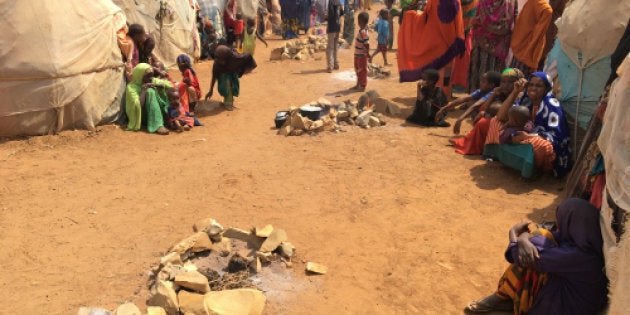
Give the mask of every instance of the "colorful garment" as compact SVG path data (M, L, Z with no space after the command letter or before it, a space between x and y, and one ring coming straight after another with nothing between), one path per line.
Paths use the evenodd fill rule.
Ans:
M254 29L252 33L251 34L247 31L244 32L243 43L242 42L243 53L248 53L252 55L254 55L256 46L256 39L257 39L256 35L257 29Z
M170 106L168 108L168 117L169 127L172 129L176 129L176 122L180 122L181 125L186 125L190 127L194 127L194 121L193 117L187 116L184 108L180 103L179 107L175 108Z
M369 50L368 52L367 46L369 43L369 39L368 32L367 28L363 28L358 31L355 41L355 51L354 53L355 57L369 56Z
M463 20L459 0L429 0L424 12L409 11L404 14L403 22L398 33L398 63L400 82L418 81L426 69L440 69L450 64L455 57L465 51Z
M544 81L549 90L549 92L543 99L537 112L531 114L536 116L533 119L535 127L531 132L536 133L553 145L553 150L555 153L555 158L553 170L554 176L559 178L568 173L571 167L571 155L569 131L568 125L561 106L559 102L553 95L551 91L552 83L545 72L536 72L532 74ZM527 106L532 112L533 104L526 96L526 91L523 98L516 104Z
M234 101L234 97L238 97L240 90L240 84L239 79L237 74L233 73L229 74L225 73L218 76L218 91L220 95L224 97L223 103L227 105L232 105Z
M520 267L518 260L518 244L511 241L505 253L505 258L511 265L499 282L497 297L513 299L515 314L599 314L607 302L607 281L604 269L603 244L599 221L599 211L584 199L570 198L562 202L558 207L556 215L559 231L551 233L543 229L531 230L533 235L529 240L537 249L540 257L535 260L536 270Z
M456 152L463 155L480 155L482 154L491 119L485 117L481 117L475 124L470 132L464 137L458 138L453 140L454 147Z
M461 0L465 41L465 53L455 58L453 64L453 70L451 76L451 85L460 85L468 89L468 82L467 78L470 61L470 56L472 49L472 35L470 32L472 25L472 20L476 13L477 0Z
M166 88L172 88L173 86L169 81L155 78L152 79L152 83L162 87L148 88L145 95L145 104L140 104L140 99L143 83L143 78L147 71L152 69L151 65L144 63L140 63L134 69L132 75L132 81L127 84L125 100L125 110L129 120L127 130L135 131L140 130L143 122L146 124L148 132L152 133L155 132L164 125L164 117L168 104L166 93Z
M468 76L468 83L471 90L478 88L481 77L485 72L492 71L501 72L505 67L510 45L510 41L513 23L516 17L516 0L479 0L478 3L476 13L472 21L471 32L473 36L472 41L472 46Z
M387 45L388 41L389 33L389 25L387 20L382 19L378 19L377 23L376 23L374 28L377 33L377 40L378 44L383 45Z
M367 85L367 71L368 57L366 56L356 56L355 54L354 61L354 65L355 71L357 78L358 84L362 87L366 87Z
M177 63L179 67L185 69L182 73L182 79L187 77L191 85L183 84L179 84L178 91L180 96L180 100L184 107L186 112L190 112L189 104L195 102L201 98L201 91L199 81L195 71L192 67L190 58L186 55L181 54L177 58ZM190 88L194 89L190 94Z
M552 16L552 9L547 0L529 0L524 6L522 11L518 16L515 23L510 45L514 56L515 62L519 62L525 65L528 69L520 68L525 72L536 71L544 50L546 39L546 35Z

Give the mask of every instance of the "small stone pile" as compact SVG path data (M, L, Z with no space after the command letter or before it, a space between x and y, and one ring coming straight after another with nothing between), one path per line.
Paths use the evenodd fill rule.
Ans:
M390 69L386 69L383 65L378 65L373 63L369 63L368 66L368 77L370 77L376 79L380 79L391 76L391 71Z
M342 126L346 125L367 128L379 127L387 124L383 118L383 113L396 115L400 112L397 106L387 100L379 97L375 90L364 93L360 98L358 102L347 100L339 104L333 104L325 98L321 98L317 101L304 105L320 107L326 114L314 121L300 114L300 109L296 107L291 107L287 118L283 125L278 129L278 135L291 136L299 136L305 133L312 134L323 131L332 131L337 132L342 130Z
M310 60L316 52L325 51L327 47L327 36L323 36L309 35L307 39L298 39L286 42L284 47L273 49L271 53L270 60ZM346 42L342 39L340 39L340 44L342 45Z
M280 264L286 268L291 268L295 251L295 247L289 242L286 232L269 225L248 231L232 227L225 229L214 219L209 218L194 224L193 229L195 233L172 246L160 260L159 265L152 269L148 284L150 296L147 302L147 315L214 314L230 315L235 314L262 314L267 298L249 279L250 273L259 273L262 267L274 264ZM82 307L79 311L79 315L143 315L133 303L121 304L113 313L103 309ZM326 267L314 268L310 262L306 271L322 274L326 272Z

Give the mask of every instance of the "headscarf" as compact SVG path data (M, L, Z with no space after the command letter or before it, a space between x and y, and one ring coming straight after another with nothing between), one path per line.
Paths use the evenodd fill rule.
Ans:
M524 78L524 74L523 73L520 69L514 68L507 68L503 70L501 75L504 76L506 76L514 78L518 80L519 79Z
M216 77L221 74L229 74L236 73L240 77L245 74L250 72L258 66L250 53L240 54L228 47L220 44L215 51L215 61L213 65L213 75Z
M179 67L183 67L190 70L195 77L196 75L196 73L192 67L191 63L191 59L186 55L184 54L182 54L178 56L176 60Z
M516 0L479 0L476 10L476 14L472 23L473 41L473 45L491 54L501 61L505 60L509 52L510 38L515 16Z
M587 201L579 198L570 198L563 201L557 208L556 215L560 237L560 243L564 242L575 246L585 252L594 252L603 257L603 243L599 221L599 213L597 209Z
M532 131L552 143L556 158L554 162L554 176L558 178L563 177L571 169L571 152L569 144L570 140L568 124L562 108L559 102L554 96L551 90L553 86L552 82L546 72L533 72L530 77L538 77L543 81L547 89L547 93L543 98L535 117L534 123L535 127ZM525 92L517 104L527 106L531 111L534 105Z

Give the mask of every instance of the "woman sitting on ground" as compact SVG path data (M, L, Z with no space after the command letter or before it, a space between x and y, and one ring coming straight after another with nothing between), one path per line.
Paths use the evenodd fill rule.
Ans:
M584 199L572 198L562 202L556 212L558 230L554 232L538 228L528 222L518 223L509 232L509 245L505 253L505 258L510 264L499 281L497 291L483 299L472 302L465 307L468 312L479 313L494 311L512 311L516 314L568 314L577 315L598 314L605 307L607 299L607 280L604 270L603 244L599 222L599 211Z
M167 90L173 87L172 83L166 80L154 78L154 70L149 64L141 63L134 68L132 75L132 80L128 84L126 90L126 113L129 120L127 130L136 131L140 130L142 125L146 125L148 133L156 133L164 136L170 132L164 126L164 118L167 114L168 102Z
M152 65L159 60L153 53L156 44L152 36L146 33L143 26L138 24L130 24L128 35L133 39L134 45L134 49L132 57L132 66L134 67L140 63L146 63Z
M522 105L528 107L534 127L531 133L522 131L512 137L513 143L531 144L534 151L534 158L537 169L543 172L553 172L555 177L562 178L570 169L569 129L560 102L551 94L552 84L550 79L545 72L533 72L528 82L522 79L515 83L514 88L503 104L496 117L500 122L507 122L509 109L513 105Z

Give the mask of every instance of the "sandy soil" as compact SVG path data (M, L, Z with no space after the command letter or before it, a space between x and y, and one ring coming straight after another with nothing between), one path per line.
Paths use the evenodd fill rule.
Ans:
M259 42L256 58L260 67L242 79L242 93L235 103L240 109L232 112L214 111L200 119L206 125L185 133L162 137L142 132L127 132L115 126L104 126L95 131L70 131L54 136L4 140L0 143L0 247L0 283L5 301L0 304L1 314L74 314L80 306L100 306L112 309L123 301L132 301L145 308L147 272L170 245L191 234L194 221L211 216L226 226L246 228L269 224L286 230L299 255L290 273L280 273L267 288L267 314L460 313L467 302L491 292L506 264L501 257L507 242L507 229L520 220L552 218L562 183L546 176L526 183L515 172L476 157L462 157L446 145L451 129L408 127L401 118L388 118L386 127L368 130L345 126L345 132L296 137L278 137L273 127L274 112L324 97L334 100L357 99L359 94L345 91L355 82L336 79L349 77L343 73L326 74L324 54L321 60L268 62L270 49L284 43L273 37L268 50ZM415 83L399 84L396 76L389 79L370 81L368 86L408 110L414 105ZM323 276L306 276L303 261L313 261L328 265L330 272ZM211 61L195 65L205 94L209 86ZM342 71L352 72L352 50L339 50Z

